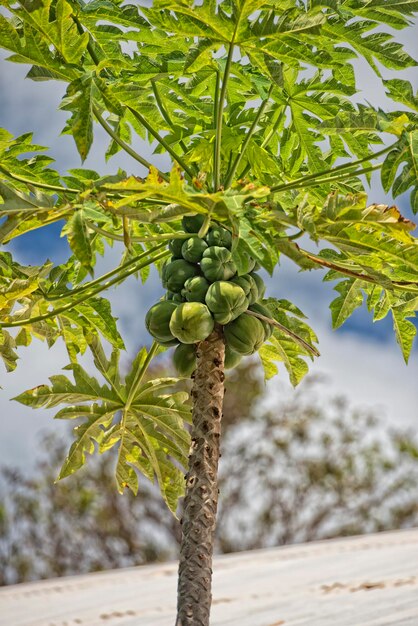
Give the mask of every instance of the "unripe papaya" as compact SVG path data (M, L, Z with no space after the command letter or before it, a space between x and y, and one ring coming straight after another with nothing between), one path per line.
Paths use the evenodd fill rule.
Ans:
M183 216L182 221L182 225L185 232L194 233L198 233L205 220L205 216L200 214L189 216Z
M178 303L176 304L182 303L186 300L185 299L180 293L175 293L172 299L173 302Z
M204 252L208 247L207 243L201 238L196 235L184 241L181 250L181 254L183 258L187 261L192 263L196 263L200 262Z
M199 267L184 260L180 259L181 260L176 260L165 265L162 272L162 281L163 287L170 291L177 293L180 293L187 279L200 273Z
M179 305L170 300L171 301L162 301L153 305L146 314L145 321L146 328L153 338L160 342L165 342L172 341L174 338L169 326L172 315Z
M258 274L254 272L250 272L248 276L251 276L256 283L258 291L258 296L257 300L259 300L263 298L265 293L266 287L263 280Z
M224 327L224 334L226 342L230 349L241 355L250 355L256 352L261 347L264 342L264 328L260 321L254 317L244 313L236 319Z
M210 284L203 276L196 276L186 280L183 288L181 293L183 297L186 301L193 302L205 302L205 297Z
M178 259L178 258L182 258L182 246L184 242L184 239L178 238L177 238L170 241L168 247L173 256Z
M209 288L206 295L205 302L217 323L224 325L235 319L245 311L248 307L248 300L242 288L238 285L231 282L223 281L216 281Z
M228 280L236 274L236 267L232 259L231 253L226 247L213 246L208 248L204 251L200 266L205 278L211 282Z
M195 344L186 344L180 343L175 350L173 356L173 362L178 374L185 377L190 377L193 372L196 368L196 359Z
M225 359L224 366L225 370L234 368L238 365L242 358L242 355L239 354L233 351L228 344L226 344L225 349Z
M258 297L258 288L256 283L252 276L246 274L241 276L234 276L230 282L234 283L240 286L244 290L245 294L249 301L249 304L252 304L257 301Z
M257 302L249 306L249 310L262 315L268 318L272 319L272 315L270 310L266 307ZM258 320L262 323L264 329L265 337L265 341L269 339L273 332L273 326L267 322L262 320Z
M247 275L248 273L252 271L255 265L255 261L252 257L247 254L241 254L240 259L241 266L238 273L239 276L243 275Z
M187 302L177 306L176 310L174 311L170 321L170 330L171 334L185 344L192 344L203 340L210 335L214 327L214 320L207 306L202 303L196 302Z
M220 226L215 227L211 228L206 236L206 240L209 246L217 246L226 248L231 249L232 245L232 236L230 232L225 228Z

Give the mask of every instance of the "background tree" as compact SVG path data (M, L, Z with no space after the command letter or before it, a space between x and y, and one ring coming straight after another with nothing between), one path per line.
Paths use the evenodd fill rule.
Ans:
M327 280L337 280L338 296L331 306L334 327L338 327L365 299L376 320L391 314L397 339L407 360L416 330L411 321L417 306L417 241L411 234L414 225L395 208L379 204L368 206L365 185L372 171L381 169L383 189L396 195L412 188L411 205L416 210L417 101L410 84L401 78L383 81L389 97L404 109L387 113L355 102L356 84L351 60L362 56L380 78L381 66L399 70L416 64L385 28L404 29L416 8L416 2L337 0L226 0L195 5L189 0L156 0L152 6L122 5L118 1L2 0L8 15L0 17L0 45L11 52L10 61L30 64L29 79L58 80L69 84L61 107L70 114L64 131L73 136L83 161L92 145L94 120L110 135L109 156L123 148L136 162L131 177L122 172L105 177L84 168L58 174L45 155L25 156L43 150L27 135L14 139L4 130L1 137L1 243L60 220L73 254L62 266L23 267L7 252L2 253L2 355L9 370L16 366L15 346L27 345L35 335L51 344L62 337L67 347L74 382L62 375L53 377L50 384L23 393L17 399L31 407L67 405L57 413L59 418L83 418L59 476L74 474L97 445L102 452L118 445L116 476L119 489L138 489L137 471L158 481L163 497L173 512L184 489L183 467L187 467L179 577L178 626L208 625L211 596L211 562L217 503L217 468L223 395L225 336L230 350L245 354L258 349L268 378L277 372L276 361L283 361L294 385L308 372L305 358L318 354L315 335L293 302L264 298L262 281L253 279L242 298L236 288L224 288L240 296L235 301L216 287L200 306L192 294L190 304L178 302L169 325L175 341L196 346L190 457L188 432L182 423L190 419L185 392L171 394L175 378L143 383L147 368L158 351L167 347L161 328L148 324L160 341L139 352L128 375L123 380L118 371L119 351L125 347L107 301L99 293L133 274L145 279L150 265L161 266L181 240L201 240L196 247L217 247L193 271L216 283L216 265L224 280L247 273L255 262L271 274L283 254L305 269L328 268ZM96 256L116 240L126 245L119 265L103 276L92 279ZM166 152L172 160L171 174L157 168L132 147L134 134L155 143L155 152ZM76 359L89 348L104 384L87 373ZM161 277L170 290L179 293L182 285L169 286L176 269L166 267ZM294 242L304 234L321 248L311 250ZM269 309L244 310L251 297ZM139 164L150 171L146 181L138 177ZM223 246L213 246L214 231L221 234ZM110 357L102 347L103 338L114 347Z
M418 523L418 442L415 435L405 430L388 428L376 413L352 410L345 399L336 398L326 408L320 400L320 386L315 379L308 379L296 394L282 393L280 403L274 410L262 410L264 391L259 368L251 361L239 365L226 380L228 403L224 408L222 454L219 477L220 497L215 550L222 553L356 534L411 527ZM113 489L115 454L94 457L72 480L54 484L67 444L52 434L44 440L35 471L30 476L11 467L2 468L2 485L0 535L0 585L122 567L128 567L177 557L181 534L180 523L169 512L154 485L141 478L139 498L128 492L122 496Z

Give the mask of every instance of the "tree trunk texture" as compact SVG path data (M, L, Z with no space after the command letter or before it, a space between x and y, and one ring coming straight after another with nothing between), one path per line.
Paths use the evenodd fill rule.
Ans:
M199 343L197 349L197 367L194 373L194 382L191 394L193 401L191 443L188 472L186 476L186 491L182 521L182 537L180 553L178 589L178 608L176 626L209 626L209 619L212 596L211 592L212 578L212 557L218 498L218 467L222 412L224 392L224 367L225 347L222 330L219 326L205 341Z

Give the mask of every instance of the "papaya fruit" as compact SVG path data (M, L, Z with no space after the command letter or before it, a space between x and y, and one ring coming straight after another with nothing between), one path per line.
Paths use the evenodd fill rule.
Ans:
M175 350L173 354L173 363L178 374L185 377L190 377L193 372L196 368L196 359L195 344L186 344L180 343Z
M180 293L175 293L172 299L172 301L178 304L184 302L185 300Z
M205 215L196 214L191 216L183 216L182 221L182 225L185 232L194 233L198 233L205 220Z
M213 315L216 322L223 325L228 323L235 319L248 308L248 300L243 290L239 285L226 281L218 281L211 284L207 292L205 300L207 306Z
M178 238L171 240L168 245L169 250L173 256L173 257L178 258L182 258L182 246L184 242L184 239Z
M212 246L206 249L203 254L200 265L203 274L209 282L223 281L228 280L236 274L236 267L232 259L231 253L226 247Z
M214 320L208 308L205 304L197 302L187 302L177 306L171 317L169 325L171 334L178 339L181 343L188 344L192 344L205 339L212 331L214 327Z
M232 369L238 365L242 358L242 355L239 354L233 351L228 344L226 344L225 349L225 357L224 366L225 370L230 369Z
M166 292L165 300L170 301L177 303L181 303L185 301L185 297L184 299L181 294L169 291Z
M264 342L264 328L260 321L254 317L244 313L224 327L224 334L226 342L231 350L241 355L250 355L256 352L261 347ZM173 317L176 313L174 311Z
M182 290L181 294L186 301L193 302L200 302L204 303L206 294L210 284L203 276L196 276L189 279L187 279Z
M181 250L181 256L187 261L193 263L198 263L201 259L204 252L208 247L207 243L201 238L195 235L184 241Z
M206 240L209 246L217 246L226 248L231 249L232 245L232 236L230 232L226 228L219 226L211 228L206 236Z
M270 310L268 308L257 302L248 307L250 311L260 314L268 318L272 319L272 315ZM264 329L265 337L265 341L269 339L273 332L273 326L267 322L262 320L258 320L262 323Z
M255 264L255 260L247 254L241 254L240 259L240 264L241 266L238 272L239 276L247 274L253 270Z
M250 272L248 276L251 276L255 282L257 286L258 292L258 296L257 300L259 300L263 298L265 293L266 287L263 280L258 274L254 272Z
M145 324L148 331L153 338L160 342L165 342L172 341L174 338L169 326L172 315L179 305L170 300L156 303L152 306L147 313L145 319Z
M252 304L257 301L258 297L258 289L257 285L255 281L249 274L247 274L240 276L234 276L230 282L234 283L240 286L244 290L245 294L249 301L249 304Z
M199 267L184 260L180 259L181 260L176 260L165 265L162 272L162 283L164 288L175 293L180 293L187 279L197 275L200 273Z

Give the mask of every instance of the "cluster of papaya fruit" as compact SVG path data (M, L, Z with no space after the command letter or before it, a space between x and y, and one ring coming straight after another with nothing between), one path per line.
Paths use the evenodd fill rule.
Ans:
M199 237L198 233L205 221L202 215L184 216L182 222L184 231L191 234L189 238L177 238L170 241L169 248L173 256L164 266L162 272L163 286L167 291L164 299L153 305L147 313L145 321L147 329L156 341L165 346L177 345L173 358L176 369L181 376L190 376L196 366L195 344L210 335L216 323L222 325L226 344L225 369L235 367L243 356L255 353L272 334L272 327L269 323L247 314L247 309L271 319L271 312L259 302L263 298L265 290L264 280L255 272L259 268L253 258L248 255L240 255L240 271L238 272L231 253L232 239L230 231L219 225L211 225L205 237Z

